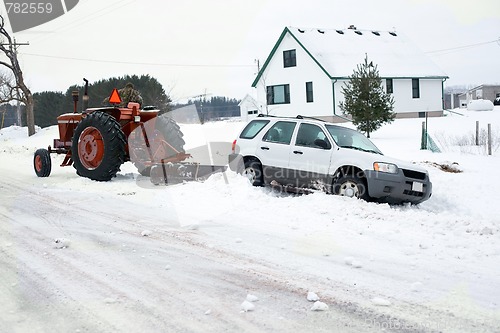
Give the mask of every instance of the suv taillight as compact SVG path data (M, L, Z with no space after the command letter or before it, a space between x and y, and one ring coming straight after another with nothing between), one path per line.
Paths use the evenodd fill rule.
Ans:
M236 144L237 140L235 139L232 144L232 153L235 154L236 152Z

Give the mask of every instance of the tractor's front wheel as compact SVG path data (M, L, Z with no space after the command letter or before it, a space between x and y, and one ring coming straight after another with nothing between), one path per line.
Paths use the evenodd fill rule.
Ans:
M124 161L125 157L125 152L126 138L119 123L113 117L106 113L99 111L95 111L82 119L75 130L72 142L72 148L71 153L73 161L73 165L77 171L78 175L98 181L108 181L116 175Z
M51 160L49 151L46 149L41 148L41 149L36 150L35 154L34 155L34 166L35 172L38 177L47 177L50 175L51 171Z

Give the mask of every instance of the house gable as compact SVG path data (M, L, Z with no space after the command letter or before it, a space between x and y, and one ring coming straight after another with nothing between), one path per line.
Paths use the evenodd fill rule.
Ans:
M308 49L304 47L300 41L289 29L288 27L285 27L278 40L274 46L271 52L267 58L263 66L255 79L252 84L252 87L256 87L263 74L266 70L271 60L274 56L286 35L288 33L297 43L311 58L320 68L327 76L331 78L327 71L323 67L315 58L309 51Z

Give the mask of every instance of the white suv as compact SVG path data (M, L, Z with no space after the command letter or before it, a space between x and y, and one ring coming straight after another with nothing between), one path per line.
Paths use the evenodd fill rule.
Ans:
M232 170L241 172L248 176L253 185L260 186L270 184L296 188L320 189L330 193L382 202L395 203L409 202L417 204L427 200L431 196L432 188L428 173L425 169L414 164L387 157L365 136L354 130L316 119L299 116L295 118L261 116L249 122L238 137L233 143L233 152L229 157L229 165Z

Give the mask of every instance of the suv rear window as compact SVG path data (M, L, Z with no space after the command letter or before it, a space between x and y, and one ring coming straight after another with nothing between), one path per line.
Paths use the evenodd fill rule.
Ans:
M269 122L269 120L253 120L245 127L240 136L240 138L249 139L253 139Z

